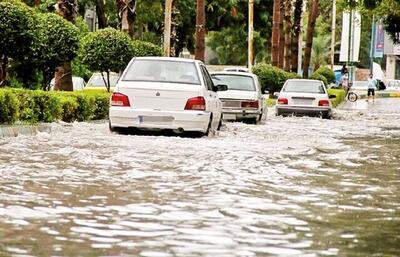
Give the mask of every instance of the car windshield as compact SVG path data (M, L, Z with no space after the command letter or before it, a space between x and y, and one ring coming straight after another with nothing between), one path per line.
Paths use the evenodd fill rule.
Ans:
M195 64L192 62L187 62L164 60L135 60L129 67L123 78L124 81L138 81L161 82L171 83L194 84L199 85L200 81Z
M100 73L96 73L92 75L87 84L87 87L105 87L105 84L103 79ZM116 74L110 73L110 86L113 87L117 84L118 78L119 77L118 74ZM104 79L107 80L106 74L104 74Z
M288 81L284 87L283 91L286 92L295 92L314 93L322 94L326 93L324 87L322 83L318 81Z
M213 74L212 77L214 84L216 85L220 84L228 86L228 90L251 91L255 91L256 90L253 78L249 76L236 75L220 74Z

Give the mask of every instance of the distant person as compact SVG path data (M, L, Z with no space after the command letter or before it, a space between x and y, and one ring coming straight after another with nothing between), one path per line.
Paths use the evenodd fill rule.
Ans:
M348 74L346 73L344 74L343 75L340 82L341 87L345 90L346 93L346 95L349 89L349 81Z
M375 91L377 88L377 81L374 79L372 74L370 74L368 80L368 86L367 101L369 101L371 95L372 97L373 103L374 101L375 95Z
M341 74L343 75L348 74L348 70L346 66L346 64L344 64L341 70Z

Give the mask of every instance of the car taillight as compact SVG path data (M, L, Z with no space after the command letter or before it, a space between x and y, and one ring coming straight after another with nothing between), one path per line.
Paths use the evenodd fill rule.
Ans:
M278 104L282 104L287 105L288 103L288 99L286 98L278 98Z
M115 93L112 94L111 101L111 106L115 106L130 107L130 104L128 96L124 95L125 94L115 92Z
M241 107L244 108L257 108L255 109L259 108L259 102L257 101L242 101L241 103Z
M185 108L185 110L198 110L205 111L206 109L206 102L204 98L205 97L196 97L188 99Z
M319 106L329 106L329 100L319 100Z

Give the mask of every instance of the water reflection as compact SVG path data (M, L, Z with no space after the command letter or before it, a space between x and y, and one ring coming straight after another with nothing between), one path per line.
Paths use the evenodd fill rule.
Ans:
M341 118L329 121L312 118L292 118L270 117L265 125L228 124L218 137L196 139L168 137L115 135L107 132L107 124L76 124L69 126L54 125L52 133L42 133L35 137L22 137L0 140L0 256L252 256L335 256L400 255L400 197L400 121L389 115L365 114L361 115L344 112L337 115Z

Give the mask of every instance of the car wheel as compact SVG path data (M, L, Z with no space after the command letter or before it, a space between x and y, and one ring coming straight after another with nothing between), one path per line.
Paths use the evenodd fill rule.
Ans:
M108 125L109 123L109 128L110 132L116 132L116 131L115 127L112 126L110 121L109 119Z
M222 126L222 116L219 121L218 128L217 126L217 131L220 131Z

